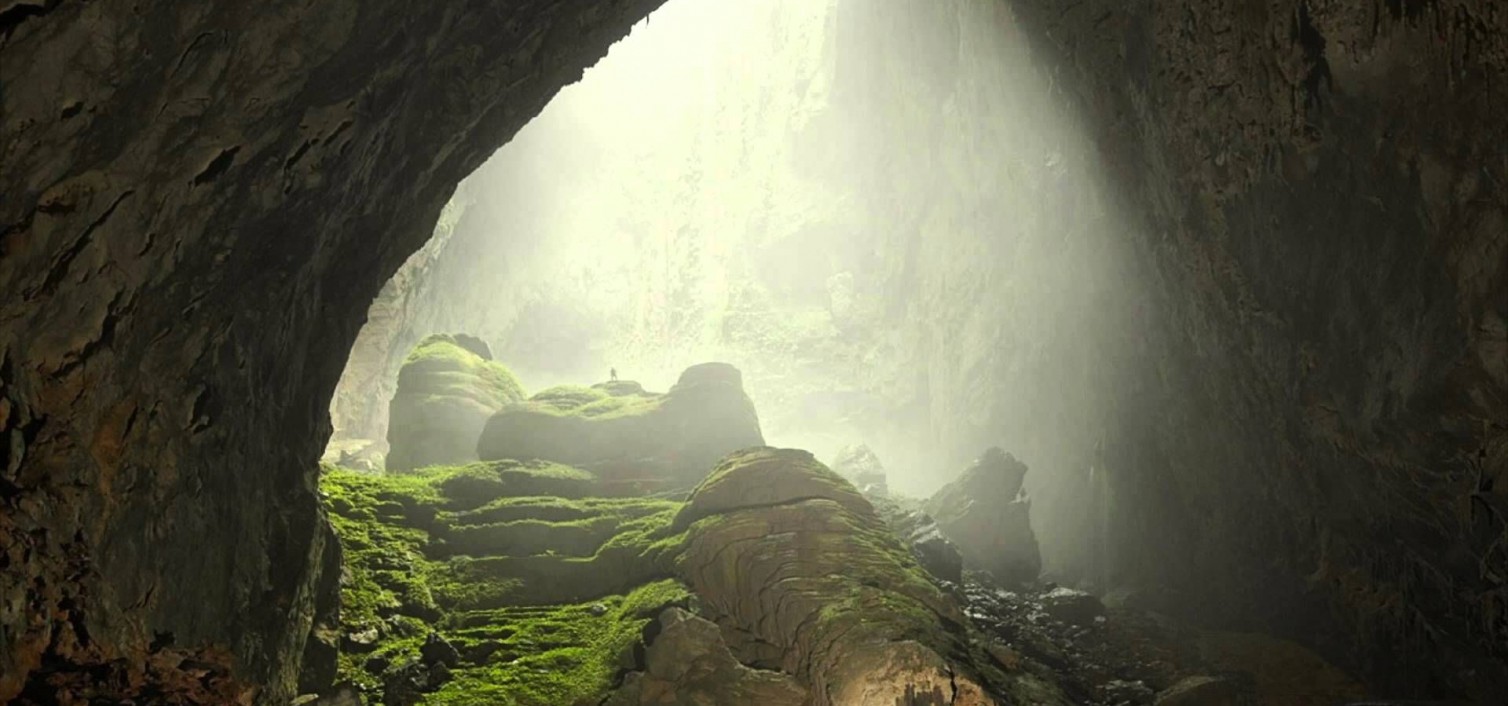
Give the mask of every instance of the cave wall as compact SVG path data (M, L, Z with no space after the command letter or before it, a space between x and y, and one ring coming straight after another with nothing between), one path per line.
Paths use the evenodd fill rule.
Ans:
M1305 635L1390 695L1464 695L1488 702L1503 693L1508 652L1508 310L1508 150L1494 117L1508 98L1508 13L1491 1L1084 2L1073 5L1021 0L1016 11L1070 102L1093 123L1101 154L1138 222L1136 257L1148 318L1129 345L1141 372L1121 390L1121 412L1099 451L1117 502L1110 521L1119 581L1159 586L1165 605L1215 621Z
M325 548L314 484L315 462L329 433L328 402L364 313L388 276L425 241L456 183L657 4L653 2L428 3L299 1L268 3L75 2L53 0L0 6L0 311L0 701L29 688L46 695L74 682L116 673L103 699L164 691L223 703L257 685L264 703L286 700L309 619L315 559Z

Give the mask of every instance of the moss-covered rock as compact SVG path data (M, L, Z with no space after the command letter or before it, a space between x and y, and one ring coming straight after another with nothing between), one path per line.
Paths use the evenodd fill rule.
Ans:
M761 448L730 455L692 495L675 523L689 526L679 572L706 605L706 613L720 625L733 653L745 664L780 669L810 686L814 704L911 703L938 693L954 704L994 704L981 683L982 673L991 668L972 657L958 606L928 576L853 486L803 451Z
M491 359L486 345L478 339L460 334L437 334L425 338L409 355L399 372L397 390L389 406L387 467L398 471L430 465L462 463L476 459L476 442L487 419L499 409L523 399L522 388L509 370Z
M345 557L337 680L357 685L371 703L567 705L600 703L616 685L619 673L635 666L645 626L667 606L686 604L687 590L672 577L682 537L670 529L681 503L643 499L592 498L594 478L588 472L548 463L500 461L377 475L329 468L321 484ZM451 645L456 656L436 667L435 645Z
M591 470L607 482L623 484L639 483L639 490L692 485L725 454L741 448L763 445L757 414L743 388L739 370L724 363L708 363L688 368L667 394L646 393L637 383L626 381L601 384L590 387L564 386L546 389L525 402L502 409L487 421L476 450L482 459L518 458L551 460Z

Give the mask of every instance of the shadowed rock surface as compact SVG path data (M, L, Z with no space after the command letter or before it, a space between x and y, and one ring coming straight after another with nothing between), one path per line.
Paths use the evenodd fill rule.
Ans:
M609 481L642 481L650 486L690 487L726 454L737 449L764 444L756 411L742 387L739 370L724 363L706 363L687 368L667 394L649 393L632 380L604 383L587 388L564 386L544 390L525 402L504 409L488 420L476 448L483 459L548 459L590 470Z
M1035 582L1041 570L1041 558L1030 518L1031 502L1020 493L1028 469L1024 464L997 447L991 447L954 480L942 488L927 501L926 508L944 535L958 547L968 568L989 572L1004 586Z
M451 465L476 460L477 441L487 420L500 409L524 399L522 388L509 370L501 364L491 360L490 351L484 341L462 334L436 334L426 338L410 353L398 374L397 390L389 406L387 467L396 470L406 470L431 465Z

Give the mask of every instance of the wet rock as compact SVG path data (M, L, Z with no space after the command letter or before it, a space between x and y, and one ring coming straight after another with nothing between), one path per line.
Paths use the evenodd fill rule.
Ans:
M503 409L487 421L476 449L482 459L544 459L595 472L604 483L646 483L649 490L659 487L690 487L730 451L764 444L755 408L743 390L741 372L726 363L705 363L687 368L667 394L648 393L627 381L587 387L562 386L542 391L525 402Z
M1138 706L1152 703L1155 693L1143 681L1112 680L1101 687L1100 692L1104 703L1114 706Z
M886 472L878 457L867 445L860 444L843 448L835 457L831 466L832 470L849 480L865 495L880 497L888 497L888 489Z
M424 664L432 666L438 664L454 667L460 663L460 655L454 646L440 634L432 632L427 637L420 649L421 660Z
M1240 691L1235 683L1225 679L1207 676L1191 676L1183 679L1157 695L1154 702L1155 706L1238 706L1242 703Z
M524 398L522 389L508 368L478 353L487 351L485 345L464 335L436 334L426 338L411 352L399 372L397 389L389 408L387 468L394 470L404 470L430 465L458 464L476 460L476 443L488 418L501 409Z
M1067 588L1058 587L1041 596L1043 612L1062 622L1077 626L1087 626L1094 625L1096 620L1104 615L1105 607L1096 597L1085 592Z
M945 536L957 546L967 567L988 572L1003 585L1019 585L1034 581L1042 569L1040 555L1030 521L1030 501L1024 497L1022 486L1028 467L1000 449L992 447L963 472L959 477L939 490L926 504L925 509L934 518Z

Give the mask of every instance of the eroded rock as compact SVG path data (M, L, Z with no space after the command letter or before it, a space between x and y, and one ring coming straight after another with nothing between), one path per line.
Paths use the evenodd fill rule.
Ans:
M667 394L646 393L636 382L622 381L585 387L562 386L542 391L526 401L501 410L487 421L476 450L483 459L546 459L591 470L605 481L623 484L643 483L648 489L670 485L690 486L729 451L763 444L757 413L742 387L739 370L725 363L706 363L686 369Z
M486 343L464 334L435 334L424 339L410 354L399 372L397 389L389 408L387 467L396 471L426 466L463 463L476 460L476 445L486 421L499 410L524 398L522 388L507 368L491 360Z
M669 608L658 619L660 630L646 650L644 669L607 700L606 706L707 706L711 704L777 706L805 706L808 697L807 690L789 676L778 672L751 669L738 661L724 643L720 630L715 624L677 608Z
M992 447L970 465L959 477L942 488L926 503L926 508L943 532L959 549L968 568L989 572L1004 585L1022 584L1036 580L1041 570L1041 558L1030 520L1030 501L1024 497L1022 489L1027 466L997 447Z
M813 704L908 703L905 699L931 699L936 687L951 698L955 689L966 704L992 704L978 681L977 664L945 660L941 655L966 654L960 647L961 611L925 574L868 503L849 484L803 451L763 448L738 452L726 458L691 496L675 524L690 527L679 571L702 599L705 612L722 628L733 654L746 661L778 659L778 667L812 687Z

